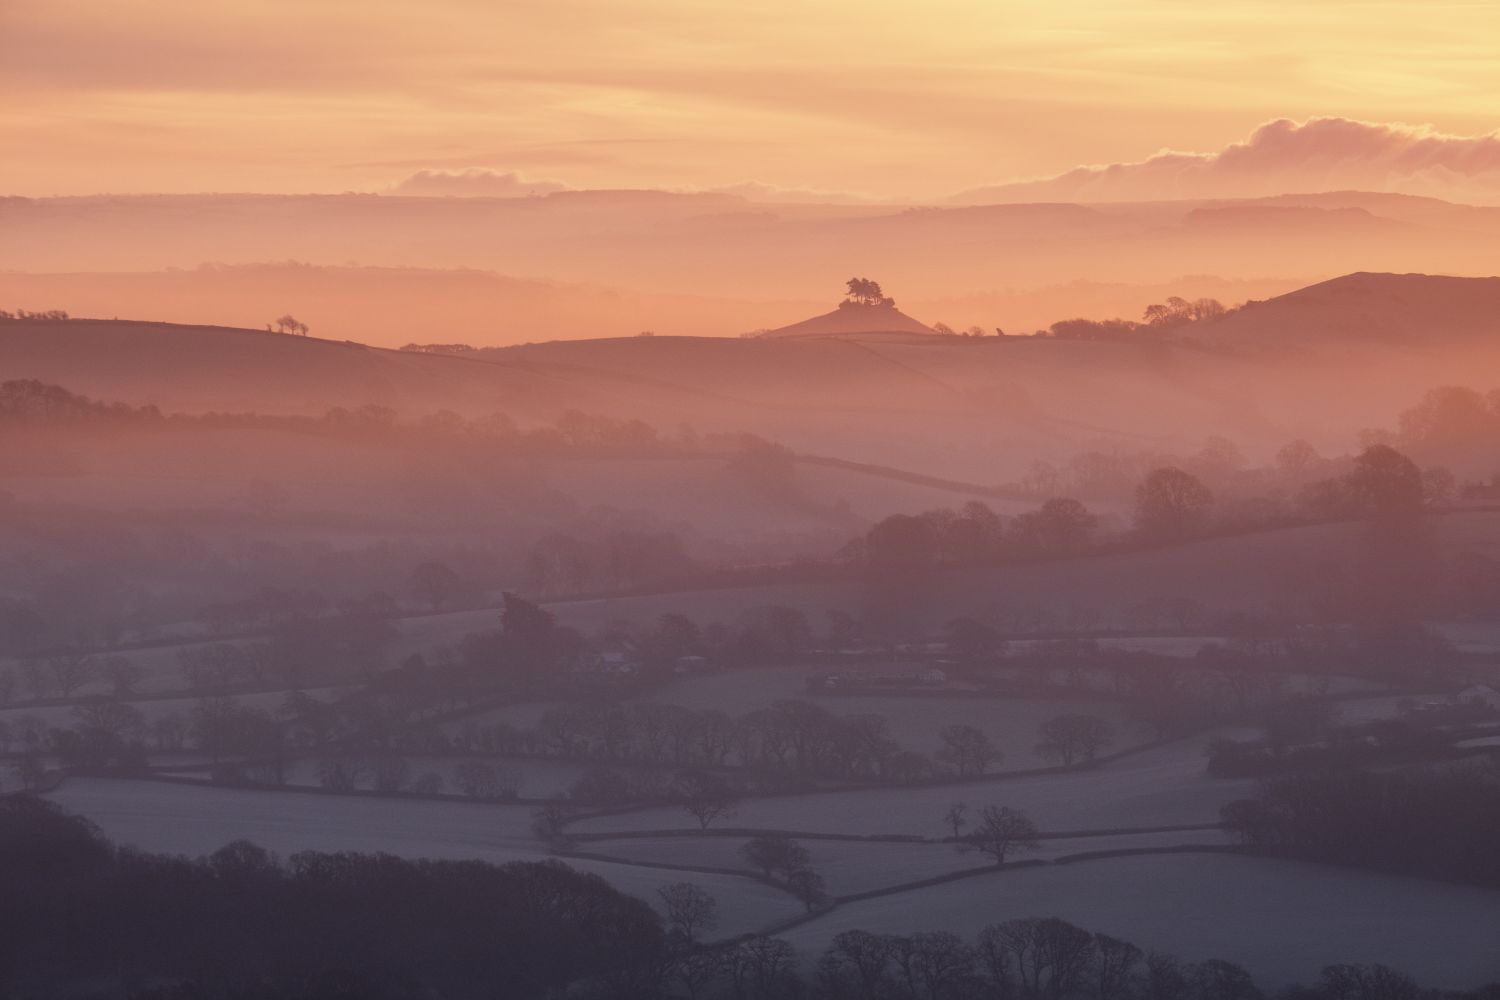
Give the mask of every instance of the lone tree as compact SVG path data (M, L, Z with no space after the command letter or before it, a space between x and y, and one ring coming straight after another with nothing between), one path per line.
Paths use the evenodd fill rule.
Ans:
M848 294L841 306L880 306L895 307L894 299L885 296L878 282L864 278L850 278L847 283Z
M1144 535L1154 538L1167 538L1185 535L1201 525L1214 496L1196 476L1174 467L1163 467L1150 472L1137 488L1135 520L1137 529Z
M1039 848L1039 832L1032 820L1023 813L1009 807L988 806L983 809L973 831L964 839L963 848L979 851L993 858L997 866L1003 866L1007 856L1012 850L1034 850Z
M768 879L778 874L787 880L795 872L810 867L810 853L798 842L784 835L768 834L752 838L740 850L740 857L754 868L758 870Z
M810 912L828 900L826 886L822 877L808 867L792 872L787 881L788 888L795 897L803 903L806 911Z
M676 782L677 795L683 809L700 823L700 829L705 830L718 818L732 816L739 803L739 798L733 786L722 778L708 773L691 771L680 774Z
M1103 719L1089 714L1065 714L1049 720L1040 727L1041 740L1036 747L1037 753L1044 758L1057 761L1065 766L1094 760L1101 749L1113 740L1113 728Z
M964 801L958 801L950 805L944 814L944 821L952 831L952 836L955 841L960 839L962 831L968 821L967 816L968 804Z

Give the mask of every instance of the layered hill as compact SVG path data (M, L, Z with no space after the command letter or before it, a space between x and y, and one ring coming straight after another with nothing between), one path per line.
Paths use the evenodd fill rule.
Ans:
M632 312L634 328L676 333L706 332L679 321L692 313L658 301L680 295L761 305L725 315L737 332L787 323L807 311L761 308L821 301L850 273L876 274L917 315L959 327L1035 329L1039 316L1008 305L1004 290L1028 291L1083 281L1154 286L1202 273L1306 282L1354 271L1496 271L1494 237L1500 226L1495 209L1355 192L1246 200L1111 204L999 204L928 207L764 204L728 196L629 192L568 192L525 199L242 195L0 199L0 271L58 273L194 269L207 260L233 264L293 260L371 268L480 269L502 275L613 289L644 306ZM566 320L568 309L554 302L535 335L501 315L493 325L469 320L450 338L488 343L625 332ZM307 312L349 276L332 273L284 278L252 315ZM447 302L455 294L496 302L498 289L475 284L414 295L400 308L413 329L453 321ZM3 284L16 307L84 310L69 301L29 301L63 284L28 286L13 277ZM203 317L218 322L246 322L237 310ZM506 294L526 309L528 290L511 288ZM326 333L331 319L301 316ZM1065 315L1066 295L1058 295L1053 319ZM105 314L133 314L123 305Z
M863 335L880 334L934 334L933 329L900 311L892 304L869 305L851 302L846 302L830 312L782 327L764 331L760 336L770 338Z
M1500 345L1500 277L1476 278L1421 274L1355 273L1320 283L1262 302L1251 303L1221 319L1196 325L1192 332L1214 342L1266 349L1303 345L1352 347L1373 346L1438 347L1471 340Z
M419 354L243 329L92 320L0 322L0 375L52 381L89 396L188 412L321 413L334 406L382 405L412 419L443 408L475 417L502 411L521 421L549 423L568 410L647 421L664 433L750 432L805 452L985 484L1014 480L1035 460L1057 462L1084 450L1190 454L1211 434L1229 438L1253 455L1267 454L1294 437L1306 437L1322 448L1348 451L1362 429L1390 425L1396 414L1433 386L1464 383L1488 391L1500 366L1500 280L1357 273L1240 309L1220 319L1182 328L1166 339L1088 341L1032 337L946 337L914 332L841 332L839 311L800 328L823 333L754 338L630 337L546 342L475 351L461 356Z
M411 415L448 408L477 415L499 411L549 420L568 408L608 408L609 400L594 396L586 386L567 385L545 374L500 363L482 363L449 356L385 350L359 344L246 329L108 320L0 321L0 377L40 379L98 399L156 406L167 412L247 412L319 415L333 407L386 406Z

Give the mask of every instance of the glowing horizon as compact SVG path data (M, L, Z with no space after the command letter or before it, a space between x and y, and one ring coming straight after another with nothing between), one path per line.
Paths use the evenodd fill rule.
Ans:
M472 0L280 3L155 1L120 7L101 0L13 0L0 10L0 88L12 98L0 112L0 193L30 195L144 192L389 190L419 171L488 170L576 188L711 189L745 184L924 201L975 186L1058 175L1084 164L1144 161L1165 148L1211 153L1244 139L1266 121L1335 116L1377 123L1404 122L1467 138L1492 134L1500 66L1491 57L1500 11L1483 2L1416 5L1359 2L1188 4L1180 2L1028 4L938 0L917 16L904 6L824 0L814 5L581 0L493 5Z

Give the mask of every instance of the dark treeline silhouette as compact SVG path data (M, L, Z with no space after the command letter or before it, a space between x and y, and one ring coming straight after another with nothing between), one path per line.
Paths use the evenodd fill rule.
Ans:
M494 865L476 861L408 861L385 855L300 853L283 862L247 842L233 843L198 862L112 847L89 824L24 795L0 801L0 993L21 997L83 990L88 995L171 997L227 996L492 997L542 998L572 986L602 997L653 998L668 954L660 920L646 904L621 894L602 879L553 862Z
M1006 518L978 500L956 509L937 509L914 515L896 514L881 520L848 546L841 555L879 572L908 572L942 566L977 565L1013 558L1073 554L1102 546L1116 548L1133 540L1153 544L1324 521L1417 513L1438 500L1425 486L1424 473L1408 458L1388 445L1374 444L1362 450L1345 473L1303 484L1294 503L1268 498L1221 503L1199 476L1171 464L1148 470L1135 486L1131 532L1099 533L1099 519L1080 501L1067 497L1051 497L1034 510Z
M1500 857L1494 849L1494 831L1500 828L1500 768L1492 761L1419 771L1379 772L1339 769L1271 779L1260 788L1254 798L1234 802L1222 809L1224 822L1247 845L1276 855L1500 888Z
M1045 330L1036 331L1036 336L1075 340L1137 342L1164 341L1170 332L1194 322L1215 320L1232 312L1215 299L1201 298L1192 301L1173 295L1163 303L1150 304L1144 311L1141 322L1122 319L1093 320L1078 318L1055 322ZM1172 337L1172 342L1182 344L1181 337Z
M31 796L0 798L0 990L18 997L65 994L115 996L138 1000L330 1000L341 997L406 1000L435 996L541 1000L564 995L585 1000L1033 1000L1264 1000L1249 970L1218 958L1190 964L1048 916L1017 919L986 925L971 942L945 931L899 935L850 930L837 934L810 971L787 942L759 934L720 944L701 943L717 924L717 901L690 882L668 885L660 892L666 921L645 904L559 862L408 861L388 855L299 853L284 861L246 841L234 842L200 860L149 854L112 846L91 825ZM1439 994L1382 965L1329 965L1316 982L1279 993L1286 1000L1426 1000L1494 997L1497 987ZM746 861L808 898L809 909L824 905L806 884L816 879L793 844L762 838L747 845Z
M1366 502L1346 481L1357 467L1387 453L1368 450L1373 446L1391 447L1418 465L1422 500L1429 505L1446 503L1465 494L1483 495L1500 481L1500 389L1484 393L1468 387L1450 386L1431 389L1414 405L1400 412L1394 429L1374 429L1361 432L1359 453L1326 458L1306 440L1296 439L1284 444L1266 465L1252 465L1235 443L1219 436L1208 438L1196 452L1175 454L1112 448L1081 451L1058 463L1037 461L1012 487L1038 497L1068 495L1091 499L1129 500L1140 482L1155 469L1173 467L1200 480L1219 499L1217 517L1267 520L1274 516L1346 516Z
M30 311L23 309L18 309L13 311L5 310L0 310L0 322L7 321L60 321L70 319L69 314L65 311L59 310Z
M1439 761L1463 754L1453 746L1466 732L1489 736L1500 717L1500 711L1487 704L1483 698L1459 694L1444 702L1419 704L1407 698L1396 716L1363 723L1337 724L1332 701L1303 694L1277 699L1257 705L1251 717L1263 728L1261 736L1245 739L1215 738L1209 745L1209 773L1228 777L1262 777L1301 772L1345 771L1361 767L1386 766L1423 761Z
M472 352L476 349L472 345L461 343L431 343L427 344L415 343L408 343L399 349L403 351L413 353L454 354L463 354Z

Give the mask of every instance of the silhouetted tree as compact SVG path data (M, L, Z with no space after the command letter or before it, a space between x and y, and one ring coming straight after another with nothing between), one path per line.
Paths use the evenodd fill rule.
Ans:
M778 834L766 834L751 838L740 850L740 856L749 864L768 878L779 875L785 880L794 872L810 866L810 856L806 848L791 838Z
M938 733L943 745L934 755L936 759L955 768L959 776L964 777L982 774L992 765L1001 761L1002 755L985 733L972 725L962 724L954 724L943 727Z
M280 333L301 336L307 336L310 328L304 323L297 320L290 314L285 314L274 321L275 330ZM271 330L271 324L267 324L267 329Z
M1036 748L1037 753L1045 758L1058 761L1065 767L1080 761L1092 761L1101 749L1113 739L1112 727L1103 719L1093 715L1071 713L1058 716L1043 723L1040 728L1041 739Z
M964 838L963 846L991 856L997 866L1003 866L1008 855L1015 850L1036 850L1039 846L1038 831L1034 823L1023 813L1010 807L987 806L981 812L971 832Z
M676 794L684 810L700 823L700 829L706 830L713 821L722 817L732 816L740 800L738 792L727 780L707 772L692 771L679 774L675 783Z
M1175 467L1163 467L1150 472L1137 489L1135 519L1136 528L1144 535L1154 538L1180 537L1191 532L1200 526L1213 500L1212 492L1196 477Z
M1355 460L1355 466L1346 479L1353 502L1359 511L1378 515L1407 513L1420 510L1423 502L1423 481L1421 471L1409 458L1387 445L1377 444L1365 449Z
M658 894L662 901L670 932L683 943L692 944L697 942L700 934L714 931L718 925L718 905L715 898L696 884L684 881L669 884L659 889Z

